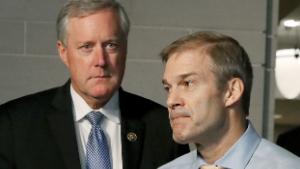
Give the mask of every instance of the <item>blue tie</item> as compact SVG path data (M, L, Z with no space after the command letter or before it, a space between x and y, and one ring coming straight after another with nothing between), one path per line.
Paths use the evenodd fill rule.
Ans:
M110 156L107 142L106 137L100 126L100 123L103 116L100 112L90 112L86 117L90 122L92 126L88 139L86 150L86 168L89 169L112 169L110 158Z

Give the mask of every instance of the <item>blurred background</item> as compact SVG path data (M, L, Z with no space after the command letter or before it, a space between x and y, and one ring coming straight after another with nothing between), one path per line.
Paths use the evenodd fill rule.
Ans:
M276 86L274 119L275 121L275 132L274 138L277 138L278 134L296 127L300 125L300 60L299 56L300 38L300 1L296 0L280 0L279 7L279 11L277 31L277 51L275 63L276 63L275 72L275 78Z

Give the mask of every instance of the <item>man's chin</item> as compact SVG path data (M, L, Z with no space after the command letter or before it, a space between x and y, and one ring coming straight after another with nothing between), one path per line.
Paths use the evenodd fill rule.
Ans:
M188 144L189 143L187 139L186 138L186 137L175 135L173 133L173 139L176 143L181 144Z
M95 92L91 95L96 99L105 99L109 100L112 95L113 95L113 91L102 91L100 92Z
M96 87L91 91L91 95L96 98L100 98L111 97L116 90L117 89L112 88L102 87Z

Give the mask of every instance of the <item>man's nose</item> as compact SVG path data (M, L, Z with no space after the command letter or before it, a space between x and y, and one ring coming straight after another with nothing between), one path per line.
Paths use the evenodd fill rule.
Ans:
M108 58L106 51L100 46L95 50L97 50L95 56L95 62L97 66L101 66L102 67L106 65L107 63L107 56Z
M183 101L181 96L179 95L181 94L176 91L170 91L170 93L168 95L167 101L167 105L169 109L175 109L175 108L183 105Z

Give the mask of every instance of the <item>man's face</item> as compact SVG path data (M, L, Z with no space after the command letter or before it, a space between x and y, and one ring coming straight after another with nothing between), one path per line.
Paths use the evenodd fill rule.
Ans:
M71 77L71 82L73 87L84 99L91 107L96 108L103 106L108 101L112 95L119 87L124 73L126 56L127 41L125 35L121 35L121 29L119 23L119 16L111 9L105 9L87 16L70 18L67 27L67 34L66 47L59 41L57 45L61 58L70 71Z
M221 134L226 125L226 114L224 111L223 93L217 87L217 80L210 67L212 63L211 59L203 52L199 52L199 50L188 50L181 52L172 54L167 62L165 66L165 71L163 77L163 83L168 95L167 96L167 104L169 112L170 123L173 130L173 137L176 142L183 143L195 143L204 144L213 141Z

